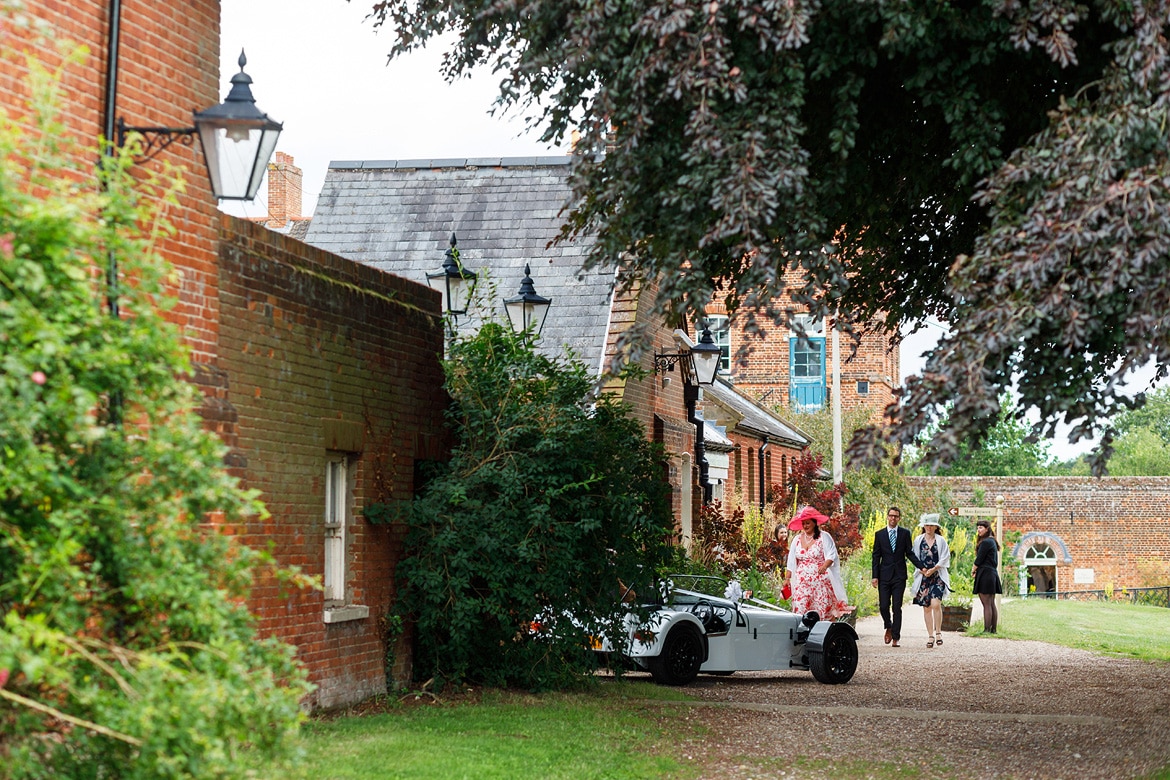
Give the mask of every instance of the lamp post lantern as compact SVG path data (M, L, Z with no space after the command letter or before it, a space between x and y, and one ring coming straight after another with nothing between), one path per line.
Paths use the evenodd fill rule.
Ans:
M540 335L551 304L551 299L538 295L535 290L533 281L530 274L530 266L526 263L518 295L504 300L505 309L508 315L513 330L518 333L524 333L534 328L535 335Z
M466 313L477 276L475 272L462 266L459 260L456 235L452 232L449 249L445 252L445 259L440 270L425 275L431 288L440 290L444 295L444 306L447 314L457 317Z

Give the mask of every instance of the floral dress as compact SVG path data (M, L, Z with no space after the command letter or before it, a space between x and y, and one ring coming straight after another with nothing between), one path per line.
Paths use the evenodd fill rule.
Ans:
M796 546L796 566L793 572L791 610L800 614L813 610L817 611L822 619L832 620L848 612L849 608L846 602L837 599L830 579L827 573L821 573L819 569L826 561L820 539L816 539L808 549L801 549L798 539L794 539L792 543Z
M920 587L913 597L913 603L920 606L929 606L932 600L942 600L946 595L947 588L938 572L928 576L924 576ZM918 556L922 564L922 569L929 569L935 566L939 561L937 542L928 545L925 538L919 544Z

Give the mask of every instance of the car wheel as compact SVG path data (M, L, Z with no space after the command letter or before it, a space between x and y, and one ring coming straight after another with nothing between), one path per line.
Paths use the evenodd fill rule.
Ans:
M672 628L664 641L661 653L657 657L647 658L647 665L654 680L659 684L676 686L688 684L696 678L703 661L703 644L702 637L696 627L690 624L680 624Z
M846 684L854 675L858 661L858 653L856 641L847 630L837 630L838 626L831 626L820 651L809 651L809 666L815 679L823 684Z

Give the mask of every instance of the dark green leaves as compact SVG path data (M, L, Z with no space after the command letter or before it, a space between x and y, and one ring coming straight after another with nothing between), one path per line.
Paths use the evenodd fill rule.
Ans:
M246 775L239 753L246 744L268 760L284 753L301 717L298 704L308 687L289 646L260 638L244 604L256 568L271 561L204 524L211 512L234 524L265 510L223 470L223 448L193 412L199 395L181 376L189 370L178 330L159 313L166 299L160 279L169 269L152 248L150 229L169 229L149 204L166 203L167 190L139 200L126 169L130 157L105 158L101 175L109 186L101 191L90 169L80 176L65 160L94 160L97 150L73 149L51 121L53 105L37 103L44 126L18 128L5 119L0 127L0 671L0 776L7 778L228 778ZM122 268L122 318L111 317L104 307L104 271L112 251ZM122 426L109 425L112 396L122 397Z
M649 576L665 557L672 519L663 455L647 443L641 428L607 398L591 398L593 380L577 362L548 359L534 352L526 341L490 323L474 337L453 343L447 366L447 388L453 400L450 417L458 442L446 472L432 480L411 511L405 559L398 566L403 612L417 618L419 648L415 671L419 676L541 688L579 684L595 663L587 642L588 635L624 636L618 581L632 583Z

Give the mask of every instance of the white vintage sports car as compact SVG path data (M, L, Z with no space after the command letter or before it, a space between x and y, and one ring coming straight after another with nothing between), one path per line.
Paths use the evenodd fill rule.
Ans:
M624 621L629 642L619 650L603 639L593 646L612 664L633 665L649 672L660 685L686 685L701 673L727 675L740 671L800 669L811 672L817 681L828 684L847 683L853 676L858 662L857 633L846 623L821 620L816 612L800 615L759 599L716 596L704 591L727 592L728 582L719 578L671 574L664 604L651 606L648 620L630 612Z

